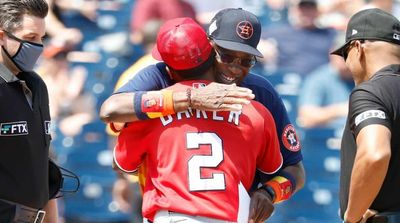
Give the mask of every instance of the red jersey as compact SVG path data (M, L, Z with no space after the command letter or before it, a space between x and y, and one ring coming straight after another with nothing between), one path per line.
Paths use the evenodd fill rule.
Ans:
M237 221L239 202L238 186L241 182L248 191L251 187L256 169L269 174L276 172L283 165L274 121L268 110L258 102L252 101L250 105L245 105L241 111L233 112L207 112L198 110L186 111L160 118L131 123L120 132L114 152L114 158L118 167L127 172L133 172L137 170L138 166L145 162L147 167L146 179L144 191L142 212L144 217L152 219L157 210L167 210L190 215L194 215L230 221ZM201 85L205 81L192 81L175 84L171 89L182 90L189 87Z

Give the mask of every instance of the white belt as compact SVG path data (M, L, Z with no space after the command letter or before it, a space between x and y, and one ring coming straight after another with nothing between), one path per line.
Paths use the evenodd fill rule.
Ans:
M185 214L162 210L157 212L154 219L154 223L235 223L233 222L232 222L221 220L206 217L196 216L187 215Z

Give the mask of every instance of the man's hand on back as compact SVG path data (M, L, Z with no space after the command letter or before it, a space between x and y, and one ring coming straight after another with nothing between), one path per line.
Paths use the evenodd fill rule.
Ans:
M216 83L211 83L205 87L197 89L193 89L191 93L191 108L195 109L211 111L237 111L242 109L243 105L249 104L251 99L254 99L254 95L250 89L236 86L236 84L229 85Z

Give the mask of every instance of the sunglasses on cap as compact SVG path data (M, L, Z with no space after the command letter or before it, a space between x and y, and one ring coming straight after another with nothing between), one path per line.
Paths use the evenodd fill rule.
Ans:
M226 64L231 64L235 62L235 61L239 61L239 64L244 67L249 68L253 67L257 61L255 56L253 56L250 58L240 58L232 55L226 54L222 52L216 47L215 46L216 56L217 61Z

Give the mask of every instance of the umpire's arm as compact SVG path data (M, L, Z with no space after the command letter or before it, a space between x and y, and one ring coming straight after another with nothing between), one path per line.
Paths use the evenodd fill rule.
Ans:
M348 206L344 217L345 222L356 222L363 218L363 216L371 205L380 190L387 172L391 155L391 148L390 144L391 140L391 132L386 126L378 124L372 124L362 128L356 138L357 147L357 151L351 177Z

